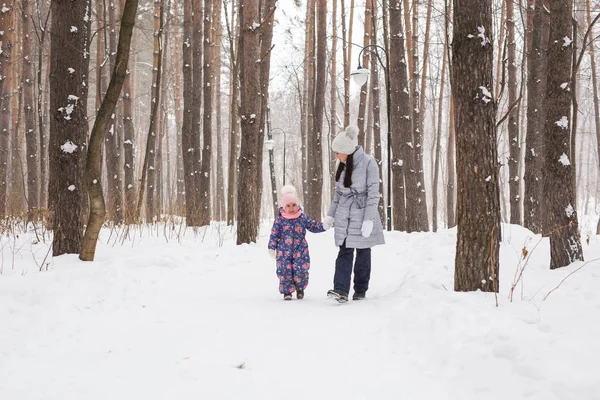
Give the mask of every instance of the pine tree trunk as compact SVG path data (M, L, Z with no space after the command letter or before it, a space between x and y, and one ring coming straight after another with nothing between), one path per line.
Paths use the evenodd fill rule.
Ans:
M371 2L367 0L365 7L365 16L363 40L363 48L365 49L362 54L361 67L369 70L369 61L371 57L371 49L367 47L371 44L372 22L372 6ZM365 123L365 118L367 107L367 93L370 86L366 84L360 87L359 106L357 120L357 125L359 129L358 142L366 151L365 144L365 134L366 130ZM377 84L371 76L370 85Z
M137 143L135 141L135 127L133 122L134 114L133 100L134 96L131 73L128 69L124 79L122 91L123 111L123 141L124 163L124 180L125 202L125 224L135 224L136 193L135 166L134 155ZM132 32L131 47L135 47L136 37ZM120 0L121 4L121 9L124 10L126 0Z
M107 133L110 125L114 121L112 117L122 89L127 73L132 33L138 4L138 0L126 0L121 20L121 28L119 32L119 40L114 67L107 91L97 115L93 126L87 153L85 173L85 183L90 201L90 212L79 258L84 261L94 261L97 239L106 214L102 185L102 146L104 137Z
M222 67L221 62L222 28L221 14L222 12L222 1L216 1L213 5L212 30L213 43L212 54L212 63L214 67L215 84L214 85L215 123L216 133L215 135L217 144L216 171L216 190L215 195L216 205L215 212L217 221L223 221L226 215L225 204L226 206L225 193L225 186L224 167L223 160L225 160L223 153L222 116L221 105L221 71Z
M408 75L403 36L398 34L391 34L391 32L403 32L402 23L402 14L399 0L392 0L389 4L389 27L390 35L389 42L390 46L388 55L392 55L389 60L389 68L391 111L391 129L392 160L396 160L392 167L393 189L393 229L410 232L415 230L415 218L412 214L410 227L408 221L409 196L413 196L412 206L414 206L414 190L416 190L416 180L410 185L405 185L405 170L415 169L409 159L412 154L407 149L412 139L407 140L407 134L412 138L412 123L410 105ZM409 175L414 178L414 174Z
M510 107L514 107L509 111L508 127L509 151L508 165L509 169L510 214L510 224L521 224L520 201L520 189L519 162L520 158L519 119L519 105L516 105L518 92L516 51L514 3L511 1L506 1L506 23L508 34L507 40L508 56L508 103Z
M195 160L194 151L196 143L194 137L197 132L194 122L194 108L199 107L194 100L193 73L193 0L183 0L184 4L184 12L182 50L183 84L183 109L181 143L184 175L186 218L186 222L187 226L197 226L196 213L196 194L194 173L195 165Z
M83 237L83 213L87 197L83 175L85 164L88 126L87 115L88 79L91 7L90 0L83 0L76 2L53 1L51 5L52 11L50 71L50 108L52 115L50 119L50 142L49 146L50 166L50 202L54 216L53 256L69 253L80 253Z
M434 168L434 172L432 190L432 212L433 232L437 232L438 228L438 191L440 168L442 131L443 111L446 73L447 61L447 53L448 55L446 44L444 44L444 48L442 60L442 65L440 77L440 83L438 105L438 118L437 125Z
M114 114L111 120L111 126L108 134L105 138L106 161L108 179L107 183L109 203L108 218L116 224L122 224L124 220L123 209L123 190L122 149L120 143L122 143L122 131L119 129L121 116L118 107L115 107ZM107 4L108 8L108 58L111 71L115 67L118 36L116 10L117 5L112 1Z
M212 8L213 0L204 0L204 7L203 30L204 34L203 47L203 89L204 111L202 121L202 152L199 181L199 222L200 226L205 226L210 224L211 216L211 172L212 140L212 112L212 101L213 67L211 61L212 54L211 29Z
M311 217L316 220L321 220L322 210L323 177L322 146L322 136L324 115L325 107L326 73L327 29L327 4L326 0L317 0L317 11L316 52L316 78L313 127L313 145L310 149L310 162L308 187L309 189L309 202L305 197L305 203L310 203L310 207L307 211Z
M527 86L527 125L524 181L525 185L524 214L524 223L525 227L535 233L542 233L544 227L542 217L545 212L542 205L544 175L542 168L544 161L544 153L542 132L546 106L545 93L547 74L547 64L545 52L547 41L546 35L548 20L544 10L544 0L535 0L535 6L531 0L528 4L528 33L530 37L527 61L528 77Z
M379 66L375 58L371 64L371 103L373 119L373 129L374 157L378 161L380 181L379 191L382 195L378 207L380 217L382 221L386 221L386 205L383 198L384 189L383 180L384 175L382 159L383 160L381 129L380 86ZM367 0L371 9L371 30L370 34L373 39L373 43L377 45L377 2L374 0ZM387 95L387 88L383 86L385 89ZM386 108L386 116L388 111Z
M39 177L38 136L35 123L34 80L33 65L32 61L33 57L31 45L31 37L33 33L30 26L31 20L31 7L30 0L22 0L22 19L23 23L22 46L23 63L22 70L22 80L24 119L24 129L26 141L27 186L27 194L28 210L30 214L29 218L33 218L33 214L40 208L39 199L40 184Z
M237 202L238 206L237 217L238 224L237 235L237 244L256 242L258 228L255 217L260 207L255 201L257 189L255 179L257 175L256 169L261 167L257 162L257 153L262 150L262 143L259 143L260 133L260 127L257 120L261 113L260 88L260 64L255 61L260 58L260 30L253 25L260 17L257 3L253 0L241 0L239 10L239 21L240 39L239 46L241 102L240 112L242 133L242 141L240 149L238 189Z
M3 3L4 12L0 12L0 29L3 33L2 42L2 53L0 53L0 124L1 128L0 134L0 216L4 217L7 213L7 207L9 155L8 150L10 146L9 136L11 120L10 88L8 84L11 74L11 63L12 49L15 45L13 40L14 4L13 0Z
M151 91L151 112L143 164L141 172L141 179L136 210L136 220L140 218L145 195L147 196L145 202L146 206L145 213L147 223L152 223L156 213L155 193L156 177L156 173L155 168L157 143L156 139L157 129L157 115L159 111L162 74L162 46L160 45L164 23L164 8L162 2L154 2L154 38L153 67Z
M458 191L457 206L458 224L454 287L456 291L474 291L499 292L499 273L500 215L495 118L497 105L493 97L493 59L492 10L491 3L478 0L454 0L452 58L452 94L455 106L457 153L457 177ZM477 81L479 86L472 83Z
M547 109L544 130L545 161L544 166L545 175L544 192L553 194L545 197L545 217L547 221L545 225L549 228L551 258L550 269L566 266L577 260L584 260L580 240L576 208L574 200L571 169L574 167L569 163L570 130L569 117L571 113L571 96L568 86L562 85L571 80L572 57L573 47L570 41L573 36L572 21L572 1L550 0L550 27L548 53L548 74L546 91Z

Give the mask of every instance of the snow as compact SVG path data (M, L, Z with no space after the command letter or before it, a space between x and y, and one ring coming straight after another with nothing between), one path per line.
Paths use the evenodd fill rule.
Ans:
M65 153L72 153L76 150L78 146L73 143L72 141L68 140L62 145L61 146L61 150Z
M569 125L569 122L567 116L562 116L560 120L554 122L558 126L562 129L567 129Z
M559 158L559 160L558 160L562 165L566 166L571 165L568 157L564 152Z
M456 229L427 233L385 232L387 245L374 247L371 285L366 300L341 305L325 298L331 286L337 249L333 243L333 231L307 235L311 252L311 277L305 300L284 302L278 291L275 267L266 250L270 221L265 221L257 244L236 246L232 228L215 224L197 231L157 228L133 228L123 241L123 230L102 230L94 262L82 263L75 254L45 259L52 239L47 236L38 243L33 235L1 236L0 295L0 399L169 399L281 399L289 396L310 399L482 399L597 400L600 392L597 363L600 352L600 241L595 235L583 248L588 264L577 262L565 268L549 270L549 241L515 225L503 225L498 306L493 293L456 293L453 289ZM513 302L507 298L520 268L524 274L515 286ZM521 249L526 244L531 258L524 264Z

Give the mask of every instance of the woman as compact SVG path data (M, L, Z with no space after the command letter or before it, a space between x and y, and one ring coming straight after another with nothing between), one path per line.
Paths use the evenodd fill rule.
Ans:
M378 204L380 200L379 185L379 170L375 158L365 153L362 147L358 145L358 127L349 125L345 130L338 134L332 142L332 149L340 162L336 173L335 193L324 226L333 225L335 234L335 243L340 249L336 260L333 290L328 291L328 297L333 298L342 303L348 300L352 272L354 268L354 287L353 300L361 300L365 298L369 283L371 270L371 247L380 244L384 244L383 228L378 211ZM356 248L356 259L353 269L354 253Z

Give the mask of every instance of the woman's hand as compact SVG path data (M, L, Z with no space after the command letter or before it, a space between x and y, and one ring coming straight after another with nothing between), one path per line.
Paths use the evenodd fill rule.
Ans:
M369 237L373 229L373 220L364 220L362 224L361 231L363 237Z
M323 221L323 228L326 230L330 229L333 226L334 222L334 218L330 216L326 216Z

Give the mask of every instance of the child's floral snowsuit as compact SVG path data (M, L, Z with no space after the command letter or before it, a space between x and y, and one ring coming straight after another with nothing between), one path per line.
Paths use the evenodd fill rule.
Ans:
M268 248L276 251L276 272L280 282L279 288L280 294L291 293L297 290L304 290L308 284L309 277L310 259L307 241L305 240L306 230L315 233L325 232L322 222L315 221L311 219L302 212L296 219L286 219L281 216L283 208L279 208L279 213L274 222L271 232Z

